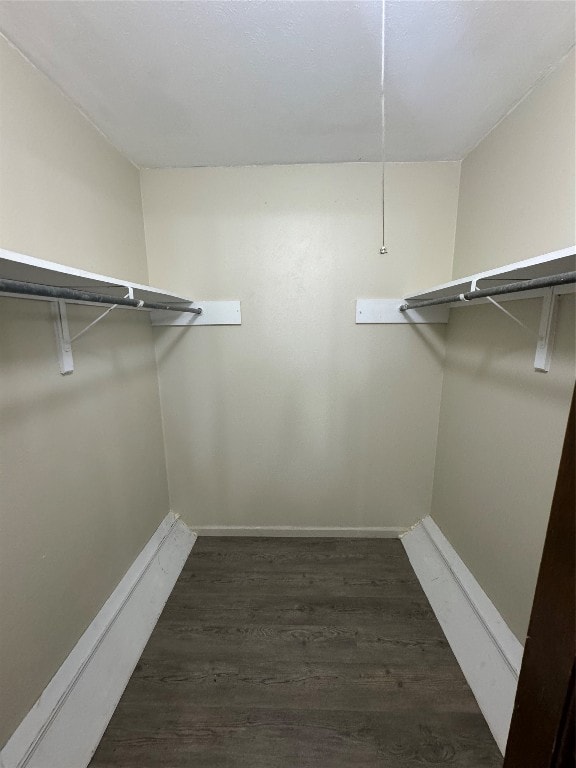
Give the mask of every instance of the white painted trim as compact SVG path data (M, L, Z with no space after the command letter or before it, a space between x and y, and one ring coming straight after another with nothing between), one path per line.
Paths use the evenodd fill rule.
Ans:
M182 521L171 512L163 521L36 702L0 753L0 768L86 768L102 736L191 549L196 537Z
M449 306L434 306L421 309L414 309L401 312L400 307L405 304L405 299L356 299L356 324L447 324L449 319Z
M514 702L523 648L488 597L429 515L401 538L402 542L418 578L453 651L474 694L500 750L504 754Z
M407 527L309 527L287 526L255 526L251 527L231 526L192 526L195 532L201 536L252 536L275 537L322 537L377 538L397 538L407 531Z
M191 326L214 325L241 325L241 305L239 300L219 301L197 300L192 304L202 308L202 315L161 310L154 310L149 314L152 326Z

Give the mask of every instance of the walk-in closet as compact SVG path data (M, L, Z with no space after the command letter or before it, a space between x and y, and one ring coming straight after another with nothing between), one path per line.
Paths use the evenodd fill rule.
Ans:
M574 764L575 565L574 435L576 243L576 3L572 0L0 0L0 767L19 768L565 768Z

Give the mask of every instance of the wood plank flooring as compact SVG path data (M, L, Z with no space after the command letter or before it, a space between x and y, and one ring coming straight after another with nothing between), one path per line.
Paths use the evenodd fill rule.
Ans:
M207 538L198 539L92 761L91 768L410 768L444 765L454 768L501 768L502 758L398 539Z

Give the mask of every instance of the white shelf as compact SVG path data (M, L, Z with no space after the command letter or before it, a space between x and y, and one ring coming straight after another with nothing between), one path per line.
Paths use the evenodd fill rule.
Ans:
M468 296L475 291L524 280L533 280L537 278L550 278L564 273L576 271L576 245L571 247L462 278L409 295L402 299L358 299L356 303L356 324L380 323L385 324L448 323L450 309L490 302L515 322L537 337L537 345L534 366L537 371L547 372L550 368L557 319L558 295L576 292L575 283L550 287L536 287L529 290L498 295L498 302L485 297L463 299L462 293ZM499 302L536 297L543 299L539 330L537 334L502 306ZM460 296L460 301L438 305L401 309L406 303L439 299L449 297Z
M57 346L58 360L61 374L68 375L74 371L72 345L94 326L109 315L117 306L115 299L126 297L139 301L164 305L175 304L174 310L153 311L151 307L143 307L142 311L149 311L152 325L171 326L241 325L240 301L207 301L201 303L168 291L83 270L2 249L0 249L0 279L63 288L70 288L111 298L109 302L97 302L101 306L110 307L72 337L68 325L66 305L70 303L94 306L94 301L14 293L0 293L0 297L11 297L51 302ZM202 310L200 314L192 314L181 310L194 307ZM141 307L129 307L139 311Z
M408 301L412 301L438 298L453 294L468 292L479 282L478 288L487 288L492 285L497 285L527 279L550 276L576 270L576 245L567 248L536 257L465 277L431 288L409 294L404 297ZM527 292L499 297L499 301L511 298L528 298ZM574 291L574 285L570 285L557 289L557 293ZM465 305L453 304L451 308Z
M79 269L2 249L0 249L0 278L72 288L118 297L124 296L131 289L135 300L155 302L181 302L185 304L194 304L193 300L164 290ZM81 302L71 302L67 300L67 303L83 303ZM9 296L15 294L3 294Z

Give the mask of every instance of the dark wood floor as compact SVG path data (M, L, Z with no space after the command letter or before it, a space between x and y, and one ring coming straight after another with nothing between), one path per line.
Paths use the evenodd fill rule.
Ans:
M90 765L95 768L411 768L445 765L455 768L500 768L501 756L398 540L370 539L206 538L197 542Z

